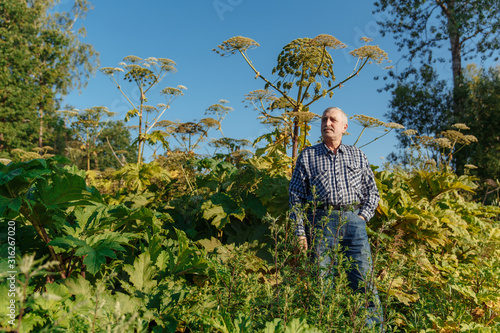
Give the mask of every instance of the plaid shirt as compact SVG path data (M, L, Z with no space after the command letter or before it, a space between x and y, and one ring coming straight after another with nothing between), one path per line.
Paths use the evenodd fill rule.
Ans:
M296 235L305 235L303 221L295 212L297 208L306 203L313 202L313 198L325 205L360 205L359 215L364 217L367 222L372 218L380 197L373 174L366 156L358 147L341 144L338 149L336 155L322 143L305 148L299 156L291 180L289 190L289 203L292 210L291 218L297 221ZM315 190L314 196L312 192L313 186Z

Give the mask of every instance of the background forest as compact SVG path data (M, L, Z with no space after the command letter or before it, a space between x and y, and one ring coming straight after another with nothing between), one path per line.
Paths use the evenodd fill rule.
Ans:
M318 117L312 104L331 97L345 85L355 85L361 73L371 66L383 67L384 90L391 95L385 122L370 115L353 115L350 120L363 128L354 144L371 150L382 136L397 132L398 148L382 167L373 166L381 200L368 229L374 254L374 267L370 280L376 283L384 310L383 329L388 332L500 332L500 136L500 68L464 63L469 60L498 62L500 3L490 0L462 1L450 0L418 1L408 5L402 1L377 1L374 10L387 16L377 24L385 38L393 38L408 66L392 67L387 53L365 36L348 55L356 61L352 72L342 77L333 73L335 54L347 45L329 34L297 38L284 45L268 75L251 60L259 41L237 35L214 46L214 55L236 57L262 87L241 96L246 106L255 112L268 131L252 141L224 136L224 120L233 110L225 99L208 106L202 119L182 122L166 116L178 98L185 98L186 86L165 87L167 75L177 70L174 59L125 55L117 67L100 67L98 51L83 41L84 29L74 27L92 8L88 1L75 1L70 11L58 11L57 2L0 0L0 179L1 295L0 300L2 332L365 332L380 330L364 326L369 295L354 293L347 287L346 272L351 264L341 252L330 254L338 257L336 285L323 285L318 267L297 249L293 223L288 217L288 186L295 159L303 148L318 141L310 134ZM83 89L96 70L109 77L113 91L127 101L129 110L122 120L107 105L80 109L63 105L64 96L76 89ZM377 129L378 137L361 146L358 140L370 129ZM441 78L437 69L444 64L451 66L452 80ZM133 86L139 94L129 94L126 86Z

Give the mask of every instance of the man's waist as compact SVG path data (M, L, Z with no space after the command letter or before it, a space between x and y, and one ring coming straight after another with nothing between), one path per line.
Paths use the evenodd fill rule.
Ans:
M331 210L346 211L353 211L358 210L362 207L358 204L334 204L336 205L321 203L315 207L311 207L311 208L315 208L317 210L329 211Z

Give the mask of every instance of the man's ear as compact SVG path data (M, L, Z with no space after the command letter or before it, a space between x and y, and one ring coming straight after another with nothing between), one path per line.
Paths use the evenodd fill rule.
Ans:
M347 130L348 126L348 124L345 124L344 127L344 132Z

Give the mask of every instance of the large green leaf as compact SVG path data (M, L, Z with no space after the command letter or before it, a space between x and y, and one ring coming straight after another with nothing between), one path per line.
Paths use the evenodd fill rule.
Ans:
M225 225L221 222L227 215L224 211L223 207L219 205L214 205L209 199L202 204L201 209L203 213L202 216L205 219L211 221L211 224L215 226L216 228L220 229Z
M136 258L133 265L125 265L123 268L124 271L128 273L130 277L129 279L133 286L139 291L146 293L150 293L155 286L156 288L157 282L154 278L157 272L156 267L152 264L149 252L143 252Z
M76 248L88 245L86 241L76 238L72 235L66 235L62 237L58 237L50 241L48 245L49 245L53 246L56 252L61 252L64 250L76 249Z
M90 282L80 275L77 275L79 276L73 278L69 278L64 281L64 283L68 289L68 292L73 295L82 295L88 298L92 295L92 287Z
M207 268L206 251L197 247L187 238L185 233L181 230L175 229L177 237L177 242L171 240L170 239L166 245L166 250L169 257L168 262L168 273L172 275L182 275L188 273L193 274L202 272Z
M2 196L0 196L0 216L5 216L6 209L10 209L18 213L20 209L22 204L22 199L19 197L14 198L10 198Z
M106 261L106 257L116 259L116 255L115 251L125 251L122 245L128 242L133 236L129 234L123 234L112 232L104 234L99 234L90 236L86 239L78 239L71 235L56 238L49 243L49 245L54 246L57 252L62 252L61 249L68 250L72 249L76 250L74 255L84 257L83 262L86 266L87 271L92 274L95 274Z
M40 200L48 207L53 208L88 203L94 201L100 202L102 199L97 196L95 192L91 192L87 186L85 179L78 175L65 172L52 175L50 179L41 181L37 188Z

